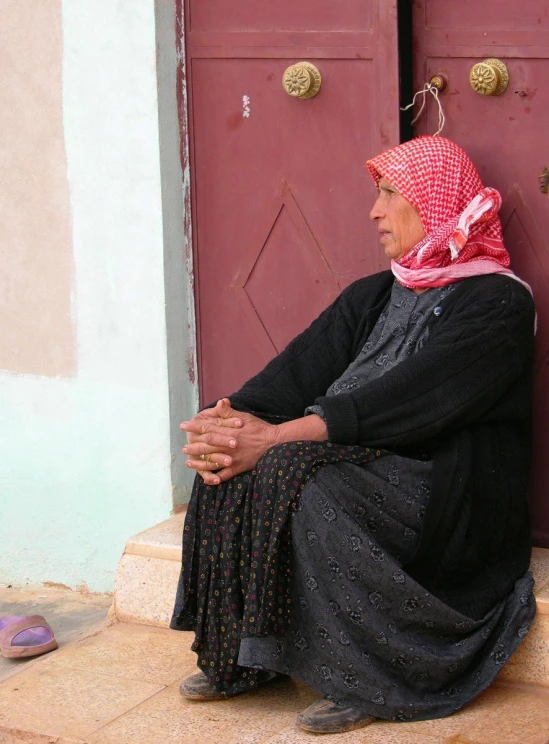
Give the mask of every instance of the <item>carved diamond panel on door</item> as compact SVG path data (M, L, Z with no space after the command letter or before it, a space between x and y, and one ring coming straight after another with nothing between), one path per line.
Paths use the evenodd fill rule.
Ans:
M443 134L458 142L468 151L478 168L485 183L498 189L503 196L502 219L506 244L512 256L512 269L532 286L538 317L536 344L534 457L531 497L531 507L536 544L549 548L549 363L549 201L539 189L539 176L549 157L549 140L546 123L549 106L549 88L545 83L549 75L549 7L546 0L531 0L520 5L509 0L487 0L473 8L469 2L456 3L451 0L414 0L415 72L416 88L439 72L446 76L449 84L440 97L447 118ZM498 58L507 66L510 78L509 85L503 94L495 97L479 95L468 82L472 65L488 58ZM436 128L436 112L431 110L418 124L417 133L435 132Z
M248 321L264 351L266 363L274 354L281 352L290 340L302 330L300 311L300 296L307 296L310 311L314 318L339 294L340 289L324 255L287 184L283 184L280 202L275 203L275 216L263 242L253 247L249 255L243 258L240 271L234 281L232 288Z
M298 14L291 0L279 0L275 3L186 0L186 31L189 83L194 258L199 338L199 378L202 402L229 394L255 373L318 315L341 289L360 276L386 268L386 261L367 216L374 192L363 162L371 155L398 142L398 89L396 0L302 0ZM319 69L323 84L315 98L300 100L287 94L282 85L284 70L299 61L308 61Z

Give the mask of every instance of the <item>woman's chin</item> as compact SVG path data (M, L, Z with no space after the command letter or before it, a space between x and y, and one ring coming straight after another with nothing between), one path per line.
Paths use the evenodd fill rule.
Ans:
M386 247L384 248L384 252L387 258L391 260L398 260L403 256L401 256L399 251L393 246L391 247Z

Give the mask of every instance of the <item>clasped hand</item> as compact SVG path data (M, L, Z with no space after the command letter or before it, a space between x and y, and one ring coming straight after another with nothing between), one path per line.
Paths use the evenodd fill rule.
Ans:
M264 452L278 442L278 429L276 425L269 424L251 414L237 411L232 408L229 399L225 398L218 401L215 407L204 410L195 415L192 419L181 424L181 429L187 433L187 444L182 448L187 457L186 467L196 470L207 485L216 485L248 470L252 470Z

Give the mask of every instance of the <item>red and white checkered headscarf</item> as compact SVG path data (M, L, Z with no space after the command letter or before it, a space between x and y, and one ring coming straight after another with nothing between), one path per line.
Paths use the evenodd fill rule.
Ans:
M501 223L498 216L501 200L499 192L492 188L485 188L475 167L463 149L453 142L441 136L422 136L388 150L365 163L377 187L382 176L418 210L426 236L411 251L398 261L392 261L391 268L398 281L408 288L423 288L444 286L470 276L493 273L501 273L517 278L509 269L510 257L503 243Z

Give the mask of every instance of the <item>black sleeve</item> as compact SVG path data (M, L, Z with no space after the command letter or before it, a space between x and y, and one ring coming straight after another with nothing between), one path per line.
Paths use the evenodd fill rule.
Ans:
M460 296L449 304L444 314L431 322L430 337L422 349L384 374L355 391L332 397L318 396L314 402L323 409L330 439L343 444L361 444L387 447L412 446L480 420L502 398L533 360L534 305L529 294L516 280L497 276L466 279L467 291L455 291Z
M293 340L283 352L276 357L258 374L251 379L237 392L230 397L232 405L239 410L249 410L260 414L277 415L293 419L303 416L305 408L313 403L317 397L325 394L328 388L345 370L357 354L357 340L363 335L365 325L373 324L386 299L388 286L393 282L387 278L388 271L383 273L362 279L349 286L307 329Z

